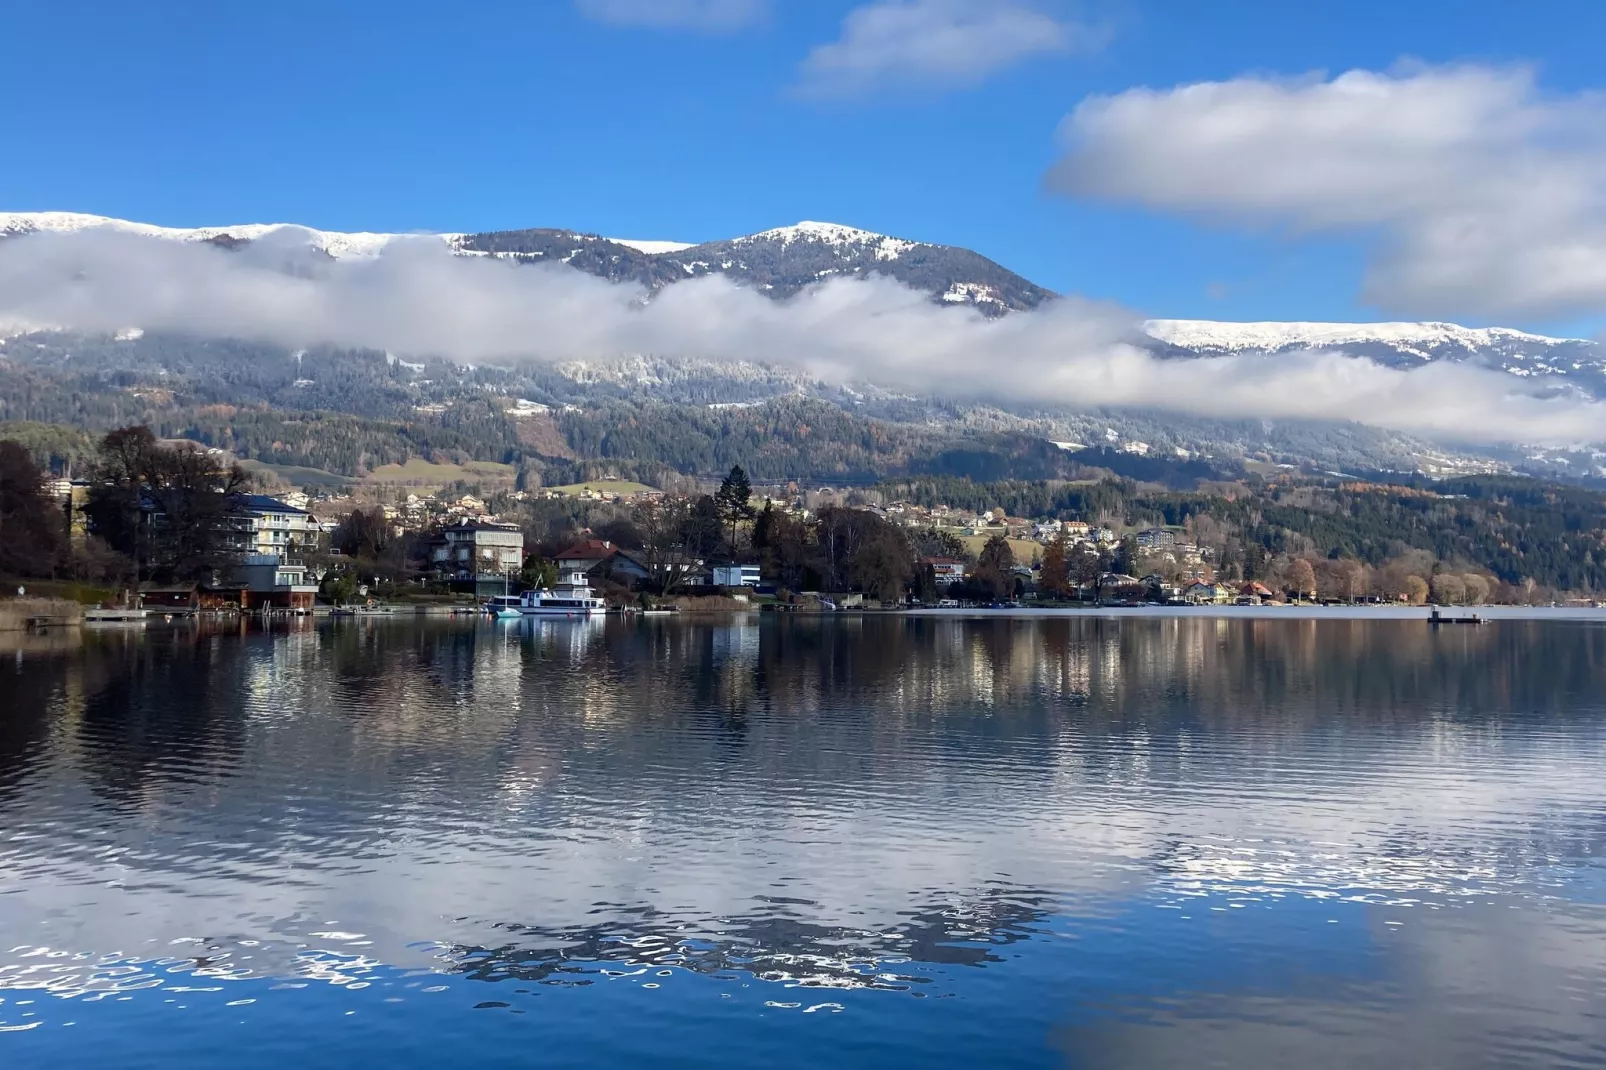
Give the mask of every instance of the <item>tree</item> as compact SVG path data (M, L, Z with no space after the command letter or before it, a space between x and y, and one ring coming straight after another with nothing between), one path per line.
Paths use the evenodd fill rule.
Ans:
M1127 534L1120 542L1116 551L1113 563L1113 571L1125 575L1136 575L1139 570L1139 549L1135 536Z
M684 502L676 502L672 512L681 519L680 542L681 548L695 556L707 560L725 555L727 545L723 531L723 519L715 498L702 494L687 509ZM644 541L650 543L651 539L649 535Z
M898 602L913 575L913 554L901 529L883 521L857 551L850 562L850 571L854 585L864 592L883 602ZM877 520L871 514L863 514Z
M770 546L776 527L776 519L777 515L773 508L773 502L767 500L764 507L759 513L755 521L750 540L752 548L756 551L762 552Z
M1285 579L1289 591L1297 598L1308 598L1314 596L1316 589L1316 580L1314 568L1309 561L1303 558L1295 558L1290 562Z
M13 440L0 441L0 573L17 577L52 576L63 563L66 547L66 518L45 489L45 475L26 448Z
M1484 577L1475 573L1468 573L1461 578L1465 587L1465 602L1469 605L1481 605L1488 601L1491 589L1490 585Z
M1070 587L1070 575L1067 543L1063 535L1049 544L1043 556L1039 577L1039 587L1043 593L1054 599L1062 599L1068 595Z
M224 465L218 454L194 443L162 445L147 427L133 426L110 431L102 440L93 474L95 482L84 510L92 531L116 551L132 558L140 575L162 581L205 578L224 568L231 558L239 495L249 480L238 464Z
M1404 593L1408 602L1415 605L1425 604L1430 592L1429 584L1421 577L1413 574L1405 577L1404 586Z
M915 553L920 557L947 558L958 560L966 560L970 556L963 543L951 532L935 528L928 528L915 531L909 537Z
M1458 605L1466 601L1467 591L1466 586L1461 577L1452 573L1441 573L1434 576L1431 581L1431 591L1434 603L1442 605Z
M332 542L345 556L355 559L376 559L385 551L393 537L392 527L381 506L375 505L366 510L358 509L347 515L333 533Z
M730 529L729 542L733 549L737 543L737 530L740 522L752 519L755 514L751 504L752 490L748 476L740 465L734 465L713 497L720 516Z
M975 576L976 582L989 592L994 599L1003 599L1012 595L1014 588L1014 554L1007 540L1001 535L994 535L988 539L979 555Z
M348 604L357 597L358 584L354 575L348 570L328 572L320 584L319 596L327 603L339 606Z
M519 575L519 581L524 587L534 589L548 589L558 581L556 564L537 554L532 553L526 556Z
M647 582L658 594L667 595L679 587L689 573L697 566L699 558L695 544L707 538L707 511L699 520L696 506L689 507L683 499L662 498L644 502L636 508L633 519L644 543L639 554L642 565L648 575ZM718 520L713 518L713 539L720 539ZM711 502L706 496L701 501Z

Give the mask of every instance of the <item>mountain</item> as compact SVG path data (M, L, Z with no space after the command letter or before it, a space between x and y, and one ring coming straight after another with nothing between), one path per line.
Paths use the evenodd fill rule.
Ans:
M298 351L210 337L142 336L137 324L112 337L89 336L40 324L0 322L0 364L11 371L10 383L0 383L0 417L110 426L135 411L180 429L210 406L256 405L284 411L344 413L360 419L421 421L432 427L476 398L473 418L496 426L486 443L509 434L501 413L519 399L579 416L561 418L576 456L624 456L582 448L586 421L637 421L648 406L659 420L669 405L681 417L795 407L801 397L851 413L856 435L877 421L946 442L953 436L1023 434L1049 442L1088 442L1133 456L1240 458L1330 470L1407 469L1439 474L1496 467L1590 479L1606 477L1606 455L1585 444L1566 450L1446 451L1399 433L1311 421L1223 421L1169 414L1022 405L1002 408L878 389L873 383L827 384L799 371L752 361L715 361L642 355L539 367L465 368L414 353L414 364L382 353ZM236 248L262 241L336 260L374 258L399 241L439 242L456 255L558 264L652 291L716 273L781 300L829 278L885 275L930 294L933 301L1001 316L1041 306L1055 295L974 252L827 223L807 222L731 239L699 243L611 238L556 228L426 234L329 232L280 223L180 229L74 213L0 213L0 238L101 229ZM1182 360L1234 355L1278 355L1313 349L1338 350L1402 369L1442 360L1483 366L1552 388L1606 397L1606 353L1598 343L1500 328L1469 328L1447 323L1239 323L1150 320L1134 338L1161 358ZM677 458L636 456L699 472L712 453ZM822 466L816 475L839 477L847 470Z
M1253 353L1276 354L1307 350L1334 350L1369 358L1387 366L1407 368L1434 361L1451 361L1482 366L1521 377L1569 384L1596 396L1606 396L1606 348L1591 340L1551 337L1505 328L1470 328L1442 322L1325 323L1317 322L1230 322L1164 319L1147 321L1145 331L1161 343L1161 355L1176 357L1203 357Z
M688 279L719 273L780 299L833 277L889 276L946 304L973 306L989 316L1035 307L1055 295L971 250L896 238L837 224L806 222L733 239L696 244L601 237L558 228L538 228L477 233L402 234L329 232L282 223L193 228L168 228L80 213L0 213L0 238L43 232L75 232L101 228L169 240L206 242L231 248L269 238L286 239L300 234L310 247L336 259L376 257L392 242L408 239L439 240L461 256L490 256L528 263L558 261L610 281L634 283L653 290Z

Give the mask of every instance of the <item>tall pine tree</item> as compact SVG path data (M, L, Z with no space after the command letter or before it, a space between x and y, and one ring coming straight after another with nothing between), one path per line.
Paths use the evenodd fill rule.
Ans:
M755 513L750 501L752 494L750 481L744 469L739 465L734 465L713 497L721 517L730 529L729 543L733 553L736 549L738 526L742 521L752 519Z

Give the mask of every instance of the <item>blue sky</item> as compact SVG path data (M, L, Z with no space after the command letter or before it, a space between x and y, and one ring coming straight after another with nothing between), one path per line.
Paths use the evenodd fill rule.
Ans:
M808 66L811 50L845 40L844 19L875 0L549 0L448 5L403 2L141 3L12 0L0 98L9 102L0 209L87 211L175 226L285 220L336 230L465 230L558 225L624 237L704 240L812 218L977 249L1050 288L1115 301L1150 315L1234 319L1367 319L1380 313L1361 293L1376 226L1308 227L1281 217L1216 219L1174 209L1175 191L1131 203L1048 188L1059 123L1088 96L1238 78L1468 63L1495 70L1530 64L1540 93L1571 100L1596 86L1606 5L1423 2L1188 3L997 0L1066 29L1057 47L1027 45L994 60L850 77ZM1483 308L1460 299L1441 303L1461 319L1555 330L1593 330L1598 318L1586 302ZM639 25L679 3L693 23L704 4L717 25ZM935 2L960 9L964 0L878 0L881 7ZM1440 312L1431 296L1411 312Z

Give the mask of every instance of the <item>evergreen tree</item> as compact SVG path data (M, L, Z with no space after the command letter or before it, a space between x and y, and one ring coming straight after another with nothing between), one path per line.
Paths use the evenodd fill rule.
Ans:
M1007 540L1002 535L994 535L988 539L979 555L975 576L977 583L986 589L996 600L1008 597L1014 590L1013 568L1015 563L1013 552Z
M750 481L741 465L734 465L713 497L720 516L730 529L729 543L733 549L737 543L737 531L739 522L753 518L754 510L751 504L752 491Z

